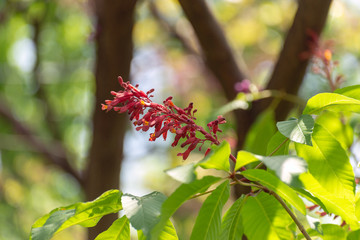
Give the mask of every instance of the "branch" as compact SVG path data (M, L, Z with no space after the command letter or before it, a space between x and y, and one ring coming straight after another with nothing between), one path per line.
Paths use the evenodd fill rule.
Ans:
M271 195L275 197L276 200L280 203L287 213L288 213L304 236L307 240L311 240L311 238L307 232L306 231L304 227L291 210L279 195L275 192L271 190L260 184L256 183L246 183L234 178L235 182L239 184L240 185L251 187L256 187Z
M281 52L270 79L266 88L285 91L286 93L296 95L302 82L309 62L309 58L305 59L301 59L300 56L302 53L310 51L309 44L309 36L308 32L311 31L318 36L320 36L326 22L328 13L332 0L320 0L316 1L310 0L300 0L298 9L291 27L287 35ZM281 101L277 107L275 112L277 121L286 118L293 105L293 104L287 101ZM269 106L272 99L268 99L254 104L252 115L253 120L260 113Z
M21 135L28 145L32 147L36 151L40 152L48 161L54 165L58 166L66 172L73 176L82 186L83 181L79 173L75 171L69 163L65 153L65 151L62 147L55 149L46 144L37 137L33 135L30 129L18 120L11 112L5 104L3 99L1 99L0 104L0 117L2 117L10 122L16 132Z
M291 210L279 195L273 191L270 191L270 195L273 195L277 200L283 207L293 220L299 229L303 234L304 236L307 240L311 240L311 238L307 232L306 231L304 227Z
M199 53L191 44L187 39L187 38L180 33L173 24L170 23L159 11L154 1L155 0L151 0L149 3L150 12L151 12L153 16L158 22L166 31L170 33L171 36L179 41L182 45L185 50L191 54L192 54L200 58Z
M235 58L223 32L220 25L215 18L204 0L198 0L194 1L190 0L178 0L184 12L194 29L202 49L204 61L209 68L214 74L223 87L226 96L228 100L233 100L237 94L234 88L235 83L241 81L246 78L240 70L236 62Z
M299 0L299 6L292 25L285 40L284 45L272 75L266 89L279 90L291 94L296 95L304 77L309 60L310 59L301 59L299 54L309 51L308 38L308 31L311 30L320 36L325 24L331 1L332 0L320 0L316 1L310 0ZM240 126L237 131L238 139L238 148L240 149L244 144L246 136L251 125L262 112L267 108L268 108L273 100L273 98L269 98L253 102L252 109L245 111L241 111L238 118ZM280 120L286 117L293 105L293 102L281 100L275 111L276 120ZM242 189L240 188L236 190L236 195L239 196L247 193L250 189Z

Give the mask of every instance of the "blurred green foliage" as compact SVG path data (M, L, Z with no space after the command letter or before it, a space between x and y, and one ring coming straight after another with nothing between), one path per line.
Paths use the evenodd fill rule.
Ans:
M92 6L85 1L7 0L0 2L0 102L7 106L20 122L30 127L37 137L56 147L59 142L63 143L74 166L81 169L85 166L91 135L91 116L94 106L94 78L93 69L95 53L94 49L95 19ZM0 119L0 240L14 240L27 238L32 223L51 209L82 200L82 190L75 180L61 171L46 164L40 155L31 149L14 130L6 119ZM205 125L210 119L215 111L225 103L218 83L207 74L202 63L194 56L185 51L179 41L171 36L151 13L148 1L141 1L138 5L134 30L135 52L132 75L134 80L146 87L162 84L156 91L165 97L173 95L178 106L185 106L190 102L194 102L200 126ZM213 11L221 23L241 66L256 85L262 86L270 73L287 30L291 24L296 8L296 1L282 0L275 1L265 0L213 0L209 2ZM345 76L347 85L360 83L360 5L355 1L345 1L335 0L332 7L324 34L324 39L334 41L335 58L340 62L339 72ZM184 17L177 1L156 0L155 3L161 15L196 49L196 42L193 31ZM309 72L300 92L301 97L307 98L327 89L326 81ZM158 176L161 169L144 172L145 187L165 192L171 192L174 188L169 184L164 186L163 181L170 181L165 177ZM177 214L181 238L187 239L189 232L188 227L194 221L185 217L198 209L194 203L192 206L184 206L181 213ZM179 149L174 149L168 152L160 150L167 163L160 165L167 167L178 165L181 160L175 156ZM83 232L80 228L74 228L57 236L56 239L81 239ZM229 114L223 135L234 147L234 135L232 118ZM137 158L146 158L142 163L153 167L145 168L151 170L162 161L146 152ZM157 59L156 66L147 67L150 61L146 58ZM128 178L121 178L124 186L132 186ZM193 154L191 158L199 159L202 155ZM127 169L122 171L131 171L131 165L124 165ZM154 146L158 149L164 149L164 144ZM149 152L153 149L148 147Z

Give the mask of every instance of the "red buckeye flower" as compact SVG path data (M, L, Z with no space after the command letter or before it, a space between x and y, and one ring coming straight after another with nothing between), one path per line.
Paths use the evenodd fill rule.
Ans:
M145 132L149 130L150 128L155 130L150 135L149 141L153 141L162 136L164 140L166 140L168 132L175 133L175 138L172 144L173 147L177 145L180 139L186 139L180 146L184 148L187 147L186 151L177 155L182 156L185 161L191 152L199 145L199 151L206 141L218 145L220 144L217 137L217 133L221 131L218 125L226 123L225 118L221 116L207 124L209 132L202 127L197 125L195 122L196 119L194 115L197 110L193 108L193 103L190 103L189 106L183 109L175 105L172 101L172 97L169 97L161 104L154 103L150 98L154 95L150 95L154 90L153 88L146 93L138 89L138 85L134 86L128 82L124 82L122 78L118 77L119 83L125 89L117 92L112 91L111 93L115 98L112 100L105 100L105 104L102 104L102 109L108 111L113 110L120 113L126 112L130 115L130 119L136 127L137 132L141 130ZM200 138L195 135L198 131L204 136ZM206 152L206 156L209 152L209 148Z

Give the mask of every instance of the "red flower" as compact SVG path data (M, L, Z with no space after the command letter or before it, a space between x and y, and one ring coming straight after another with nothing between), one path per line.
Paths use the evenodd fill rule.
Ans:
M110 93L114 96L114 100L106 100L104 105L102 103L102 109L108 111L112 109L117 112L122 113L127 111L130 116L130 119L136 127L137 131L147 131L151 128L154 128L154 132L150 134L149 141L153 141L162 136L166 140L167 134L169 131L176 134L174 141L172 144L173 147L177 145L180 139L184 138L185 142L181 144L181 147L187 147L186 151L177 155L182 156L185 161L191 152L199 145L199 151L206 141L218 145L220 144L217 138L217 132L221 132L218 125L226 122L222 116L218 116L218 118L207 125L209 128L210 132L208 132L203 128L195 123L196 117L195 119L194 114L197 110L193 110L193 103L190 103L189 106L183 109L175 105L172 101L172 97L167 98L163 103L163 105L152 102L150 94L155 90L153 89L145 93L137 88L139 86L133 86L128 82L124 82L122 78L118 77L119 83L125 89L118 92L113 91ZM196 136L196 132L203 134L204 138L199 138ZM208 155L209 149L206 152Z

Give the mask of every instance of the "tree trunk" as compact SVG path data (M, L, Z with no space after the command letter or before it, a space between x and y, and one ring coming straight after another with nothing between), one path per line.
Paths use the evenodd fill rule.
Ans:
M101 104L106 99L111 99L110 91L120 89L117 78L120 74L125 80L129 79L130 66L133 48L132 33L134 22L134 13L136 1L132 0L112 1L98 0L94 0L97 19L97 26L96 41L97 45L95 73L96 77L96 103L93 118L93 137L90 150L89 161L86 171L85 191L87 200L93 200L107 190L112 189L119 189L120 181L120 171L123 154L123 141L126 124L126 115L119 115L114 112L107 113L101 110ZM113 221L118 217L115 213L102 219L95 228L89 228L89 239L93 239L101 232L107 229Z

